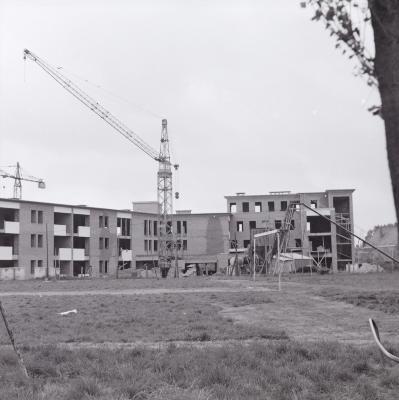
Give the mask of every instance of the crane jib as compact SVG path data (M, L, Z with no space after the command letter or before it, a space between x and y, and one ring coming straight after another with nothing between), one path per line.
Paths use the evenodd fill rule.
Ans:
M159 152L146 143L135 133L114 116L100 104L93 99L82 90L78 86L68 79L57 70L35 55L26 48L24 51L24 59L28 58L36 63L66 90L105 121L116 130L152 158L159 163L159 167L157 176L158 214L159 229L158 266L161 271L162 277L166 277L174 259L174 271L175 277L178 277L178 242L173 232L172 225L173 204L172 177L172 173L167 125L167 119L162 119L162 127L160 148ZM178 164L173 164L174 169L177 170L179 166ZM176 198L179 198L177 191Z
M62 86L74 96L113 127L130 141L155 160L158 156L158 152L148 144L133 131L125 125L116 117L102 106L100 103L93 99L69 79L54 68L27 49L24 49L24 59L28 58L36 63L46 72Z

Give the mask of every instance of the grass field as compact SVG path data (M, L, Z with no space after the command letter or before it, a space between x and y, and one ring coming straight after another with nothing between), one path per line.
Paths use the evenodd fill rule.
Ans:
M13 326L16 338L19 343L39 344L65 342L121 342L173 340L198 340L267 338L274 339L287 338L284 331L271 328L266 329L234 323L232 319L222 317L219 312L225 306L237 307L247 304L259 304L272 302L265 293L220 293L214 294L207 293L203 294L173 294L142 296L126 295L116 296L102 295L41 297L37 296L26 297L18 296L6 297L2 301L9 315L9 322ZM65 316L58 315L60 312L77 308L78 313ZM0 338L0 343L7 343L7 337L3 334Z
M371 315L379 323L382 339L395 353L399 353L399 273L366 275L292 276L284 278L281 293L274 279L260 279L255 282L243 278L239 279L136 280L106 280L68 281L52 283L36 282L0 282L0 297L32 378L25 380L19 372L16 359L10 348L4 327L0 323L0 399L108 399L112 400L141 399L293 399L396 399L399 388L399 366L383 364L369 331L367 320ZM60 312L76 308L78 313L61 317Z

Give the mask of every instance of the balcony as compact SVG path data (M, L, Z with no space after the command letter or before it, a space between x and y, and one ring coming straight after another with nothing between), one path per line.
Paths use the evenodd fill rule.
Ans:
M326 216L330 216L331 214L332 209L330 208L316 208L315 211L316 209L317 213L313 211L311 210L306 210L306 216L319 216L320 213L321 215Z
M77 236L81 237L85 237L89 238L90 236L90 227L88 226L78 226Z
M123 261L132 261L132 250L122 250L121 252L120 259Z
M20 224L19 222L9 221L4 221L4 233L11 234L19 234L20 232Z
M0 246L0 260L13 260L13 247L11 246Z
M61 261L72 261L70 260L77 261L84 261L88 259L88 256L85 255L85 249L65 248L59 248L58 253L58 259Z
M54 224L54 236L66 236L68 235L66 231L66 225L60 225Z

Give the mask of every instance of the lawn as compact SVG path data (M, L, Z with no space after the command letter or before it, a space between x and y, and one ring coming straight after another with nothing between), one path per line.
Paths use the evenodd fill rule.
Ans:
M315 344L291 342L272 342L268 344L225 346L209 351L205 349L168 347L166 351L142 349L126 350L64 350L53 346L24 350L29 373L32 377L28 382L18 372L15 357L11 352L3 352L0 356L0 398L10 400L14 399L31 400L81 400L85 399L118 400L134 399L139 400L212 400L216 399L237 400L248 399L261 400L320 400L340 399L363 400L396 399L399 388L399 369L381 365L378 350L367 348L357 348L335 343L320 342Z
M235 323L232 319L223 317L219 312L225 307L237 307L247 304L260 304L272 302L266 293L238 293L172 294L140 296L128 295L113 296L103 295L71 296L14 296L2 298L2 302L18 343L25 344L44 344L64 342L117 342L193 340L207 341L212 340L261 338L278 339L287 339L286 333L280 329L255 327ZM0 343L7 343L8 339L4 331L4 327L0 324ZM59 312L77 309L77 314L61 316Z
M395 354L399 353L398 329L399 293L399 273L383 273L364 275L335 274L330 276L304 275L283 276L282 292L277 291L276 278L260 278L255 282L243 277L231 279L225 277L177 280L75 280L60 282L4 282L0 284L0 297L19 346L26 361L31 378L28 382L19 374L16 359L9 346L4 326L0 323L0 400L27 399L39 400L119 399L154 400L275 399L279 400L354 399L396 399L399 388L399 367L383 363L372 338L367 321L371 316L381 323L383 340ZM77 313L61 317L60 312L77 308Z
M190 288L213 287L222 287L226 285L223 282L216 279L206 278L172 279L131 279L129 278L117 279L109 277L110 278L103 278L71 279L58 281L50 280L46 282L42 280L20 281L0 281L0 292L19 292L42 291L69 291L92 290L121 290L155 288Z

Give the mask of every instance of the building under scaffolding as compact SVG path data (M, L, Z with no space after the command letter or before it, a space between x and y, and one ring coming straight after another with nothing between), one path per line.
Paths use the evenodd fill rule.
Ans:
M276 256L280 254L280 265L290 266L284 269L305 271L312 268L322 271L346 271L346 264L354 264L354 238L346 230L353 231L353 204L352 199L353 189L343 189L311 193L271 192L266 195L247 195L243 193L238 193L234 196L226 196L228 212L231 213L230 226L231 247L246 248L249 260L255 258L255 263L261 272L273 272ZM280 243L277 244L277 235L269 235L261 238L257 241L254 249L254 237L260 233L274 230L278 230Z

